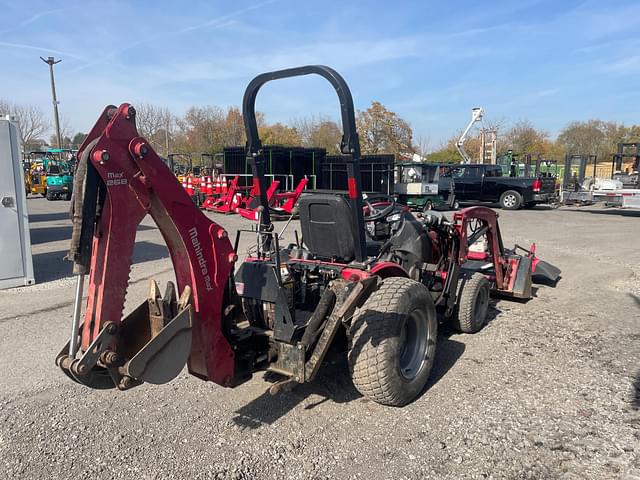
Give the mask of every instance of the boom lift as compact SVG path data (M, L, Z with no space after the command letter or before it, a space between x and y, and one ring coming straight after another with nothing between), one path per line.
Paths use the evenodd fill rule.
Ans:
M467 153L464 148L464 144L466 140L468 134L471 129L476 122L482 120L484 112L482 107L476 107L472 109L472 115L471 120L456 143L455 146L462 158L465 165L471 163L471 158Z
M435 354L439 311L461 331L475 332L485 323L490 293L526 299L531 297L531 282L539 275L556 282L560 271L536 258L534 245L523 256L503 247L495 211L476 206L455 213L452 222L435 213L419 218L394 203L393 196L377 203L363 198L359 173L360 148L351 93L342 76L327 66L308 66L261 74L252 80L244 93L243 108L248 157L260 202L259 220L255 229L238 232L233 245L226 230L197 208L156 153L136 131L134 108L128 104L106 107L81 148L73 207L73 231L70 255L78 279L70 339L58 355L55 363L73 380L93 388L115 388L125 390L145 382L159 384L172 380L186 364L191 375L229 387L237 386L259 371L270 371L282 378L271 391L293 384L312 381L336 336L347 337L349 348L347 357L354 384L362 394L382 404L403 405L414 399L426 385ZM255 102L258 91L268 81L310 74L320 75L332 84L340 100L343 131L341 150L347 157L348 194L314 192L301 195L299 205L302 239L283 248L271 221L264 171L265 161L256 121ZM162 296L156 283L152 281L147 300L123 319L123 309L137 224L148 214L154 219L167 244L177 277ZM256 241L250 256L236 268L240 236L247 233ZM89 275L88 300L82 322L81 303L85 275Z

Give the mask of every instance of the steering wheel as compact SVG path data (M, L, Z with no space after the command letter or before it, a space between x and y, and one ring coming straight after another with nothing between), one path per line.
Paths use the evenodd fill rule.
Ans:
M383 219L393 211L396 205L395 198L389 195L385 195L377 195L373 198L380 199L377 201L372 203L368 198L362 199L368 209L368 215L364 215L364 222L374 222L379 221ZM374 203L377 205L388 202L388 205L381 209L374 207Z

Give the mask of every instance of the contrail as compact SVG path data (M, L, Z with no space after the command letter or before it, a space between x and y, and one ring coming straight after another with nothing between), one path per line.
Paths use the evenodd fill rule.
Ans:
M44 47L33 45L13 43L8 42L0 41L0 47L13 48L31 50L35 51L48 53L55 54L80 60L83 60L83 57L77 55L72 53Z
M58 9L54 9L40 12L21 22L17 25L12 28L6 30L0 31L0 35L4 35L4 34L19 30L24 27L35 22L41 18L59 12L64 11L64 9L60 8Z
M160 39L166 38L170 36L174 36L209 27L217 28L228 24L230 20L246 13L276 2L278 0L268 0L240 9L199 24L154 36L148 36L143 39L130 43L121 49L115 50L100 58L77 67L71 71L76 72L101 63L108 59L127 51L134 47Z

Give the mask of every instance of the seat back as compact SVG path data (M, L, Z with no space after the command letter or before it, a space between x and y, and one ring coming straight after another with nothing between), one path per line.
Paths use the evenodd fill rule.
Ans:
M326 193L306 193L301 196L299 202L299 214L303 240L311 254L320 259L335 260L345 262L350 262L355 258L356 244L355 226L351 220L351 215L349 203L342 195Z

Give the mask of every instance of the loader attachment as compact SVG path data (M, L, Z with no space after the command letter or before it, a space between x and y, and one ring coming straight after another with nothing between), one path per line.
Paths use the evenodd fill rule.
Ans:
M537 283L553 285L557 283L560 278L561 270L547 262L536 258L534 261L534 269L532 273L533 280Z
M233 288L231 274L236 257L225 230L202 214L165 164L138 134L135 125L135 110L128 103L118 107L107 107L80 149L72 206L73 232L69 258L74 261L74 272L78 279L70 339L56 359L56 364L72 379L93 388L117 388L123 390L142 383L165 383L176 377L186 364L193 375L224 385L233 385L236 374L235 356L228 339L225 317L231 309L227 307ZM175 272L176 286L170 282L163 297L156 283L152 280L147 300L122 319L137 226L147 214L155 221L167 245ZM82 303L85 275L89 276L86 310L82 316Z
M514 249L505 249L498 222L498 214L489 208L481 206L477 206L464 209L454 214L455 227L460 237L460 247L457 253L457 260L460 266L465 269L479 271L491 279L494 293L501 296L523 299L529 299L533 296L532 283L548 283L554 285L560 278L560 270L556 267L539 259L535 254L536 248L534 243L527 249L515 244ZM479 249L475 247L478 243L482 244ZM520 249L524 254L517 253Z
M528 249L516 244L514 248L514 251L520 250L524 252L528 258L530 258L532 266L532 271L531 273L533 282L543 284L554 286L559 281L561 274L561 270L548 262L542 260L536 256L536 245L532 244Z

